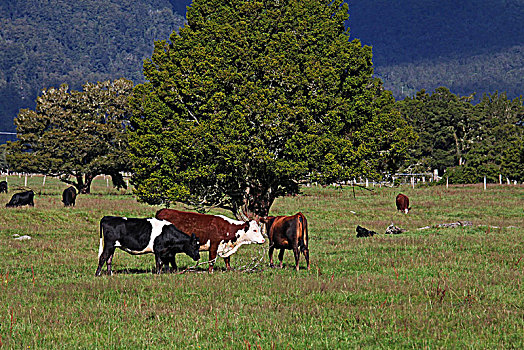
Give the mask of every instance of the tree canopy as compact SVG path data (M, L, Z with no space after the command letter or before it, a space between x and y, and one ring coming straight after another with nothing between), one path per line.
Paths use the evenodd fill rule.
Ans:
M64 84L58 88L48 88L38 97L36 110L22 109L15 120L18 141L8 144L7 160L15 171L39 173L61 177L62 181L73 185L82 193L89 193L91 181L99 174L110 174L116 187L126 187L120 172L130 169L127 154L127 139L126 128L129 124L129 114L128 100L134 85L130 80L120 79L113 82L108 81L95 84L88 83L83 86L83 92L69 91L68 86Z
M461 97L454 94L444 87L440 87L432 94L422 90L412 97L407 98L398 103L399 108L409 124L413 126L419 136L419 140L409 154L413 171L431 171L438 168L440 174L448 167L463 164L463 154L469 148L474 125L472 125L473 107L470 102L473 97Z
M481 182L485 175L490 182L498 182L499 174L511 180L524 181L524 127L519 124L524 118L523 98L508 99L505 93L484 95L479 103L474 106L471 102L473 96L461 97L453 94L446 88L440 87L431 94L422 89L414 96L398 102L398 107L404 117L420 136L419 140L410 151L410 156L403 165L405 171L426 172L437 168L441 176L446 170L446 175L452 183L470 183Z
M298 193L300 180L317 181L321 183L351 179L357 176L380 178L383 170L392 171L416 136L394 108L394 100L389 92L384 91L380 81L373 78L372 55L371 48L349 40L349 31L344 28L344 22L348 17L348 6L342 1L241 1L195 0L187 13L187 24L177 33L173 31L169 42L157 41L152 57L144 63L144 74L148 82L136 86L132 103L133 113L130 137L130 151L134 167L133 183L139 199L146 202L169 204L176 201L201 209L210 206L226 208L239 216L243 213L267 215L275 197Z

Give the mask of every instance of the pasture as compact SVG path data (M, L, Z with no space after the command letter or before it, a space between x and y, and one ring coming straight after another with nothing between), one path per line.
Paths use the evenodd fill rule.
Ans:
M35 192L35 208L4 208L17 184L23 186L24 178L9 177L10 193L0 195L0 348L21 349L83 348L88 349L307 349L394 348L524 348L524 187L491 185L484 191L482 185L442 187L375 188L373 192L348 188L304 188L302 196L279 198L272 207L272 215L291 215L301 210L309 220L311 271L306 271L303 255L300 260L301 270L296 273L292 251L286 251L283 270L268 268L267 244L244 246L231 258L232 268L238 268L263 255L263 262L251 270L224 271L224 260L218 259L215 273L207 274L207 265L199 265L196 272L153 275L154 255L133 256L118 250L112 263L115 275L95 278L99 238L98 225L102 216L152 217L159 208L137 203L130 192L111 189L103 178L96 178L90 195L79 195L75 207L63 208L60 192L67 186L54 179L48 179L42 188L42 177L28 178L28 184ZM400 191L409 196L412 210L407 216L396 211L394 198ZM473 225L454 228L418 228L460 220L471 221ZM379 232L375 237L356 238L356 225ZM385 228L392 223L410 231L397 235L384 235ZM180 269L195 263L181 254L176 257ZM30 235L32 240L14 240L13 235ZM201 261L207 260L208 252L203 252Z

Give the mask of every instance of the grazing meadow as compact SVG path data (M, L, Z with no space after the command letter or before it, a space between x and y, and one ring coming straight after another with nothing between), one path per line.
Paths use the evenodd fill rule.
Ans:
M219 259L214 273L209 275L205 264L174 274L154 274L154 255L133 256L117 249L113 262L114 275L95 278L99 240L99 221L103 216L152 217L160 207L137 203L130 190L113 190L104 176L95 179L91 195L79 195L75 207L63 207L60 194L67 186L56 179L37 176L27 178L27 186L35 191L35 207L5 208L14 188L25 185L25 178L9 176L10 194L0 194L0 348L21 349L79 348L86 349L265 349L438 348L507 349L524 348L524 186L497 185L441 186L361 188L304 187L300 196L278 198L271 210L271 215L290 215L300 211L308 218L311 270L307 272L303 255L296 273L292 251L285 252L283 269L268 268L268 244L243 246L230 260L234 271L226 272L223 260ZM409 196L412 209L408 216L396 211L395 196L400 192ZM356 225L379 232L374 237L356 238ZM177 261L180 270L196 265L189 257L179 253ZM397 235L383 234L391 223L408 231ZM437 225L468 220L472 225L451 228ZM31 236L27 241L14 239L25 235ZM208 253L202 252L201 261L207 261Z

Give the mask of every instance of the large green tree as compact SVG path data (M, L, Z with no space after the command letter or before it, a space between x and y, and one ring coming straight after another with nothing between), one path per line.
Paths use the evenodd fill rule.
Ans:
M8 144L7 160L12 170L24 172L33 172L56 176L60 176L62 181L73 185L82 193L89 193L92 180L99 174L110 174L116 187L126 187L120 172L129 170L129 161L126 155L127 147L127 139L126 128L129 124L129 109L128 100L134 85L130 80L120 79L113 82L108 81L95 84L88 83L84 85L82 91L69 91L68 86L64 84L58 88L48 88L38 97L36 110L22 109L15 119L18 141Z
M132 128L130 135L130 150L134 166L133 182L139 199L146 202L169 204L176 201L201 209L212 206L229 209L239 217L248 214L267 215L275 197L298 193L300 181L305 179L322 183L346 180L359 176L379 178L383 170L392 170L416 136L393 107L392 95L383 89L380 81L373 78L372 55L371 48L364 46L357 40L349 41L350 34L343 24L348 17L348 6L341 0L304 1L300 0L234 1L212 0L195 0L187 13L187 24L166 41L156 42L152 57L144 63L144 74L148 82L137 86L134 90Z

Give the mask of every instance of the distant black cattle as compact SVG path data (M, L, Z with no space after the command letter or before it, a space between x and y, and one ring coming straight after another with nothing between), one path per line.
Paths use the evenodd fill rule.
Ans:
M26 205L33 206L34 206L33 197L34 199L34 193L31 189L30 191L27 191L14 194L11 199L6 205L6 207L17 207Z
M355 236L359 238L364 237L371 237L374 235L378 234L377 232L369 230L365 228L358 225L356 229L357 235Z
M0 184L0 193L4 192L7 193L8 193L8 186L7 181L1 181Z
M75 206L76 198L77 194L76 189L72 186L70 186L63 191L62 197L62 201L64 204L64 206Z
M174 225L167 221L153 218L147 219L106 216L100 220L100 234L99 263L96 271L95 276L99 276L104 263L106 263L108 274L112 274L111 267L112 258L117 247L131 254L137 255L141 254L152 253L155 255L156 267L156 272L159 274L164 266L167 271L170 262L175 270L176 269L175 258L176 253L185 253L196 261L200 259L199 248L199 242L194 233L190 236L177 229Z

